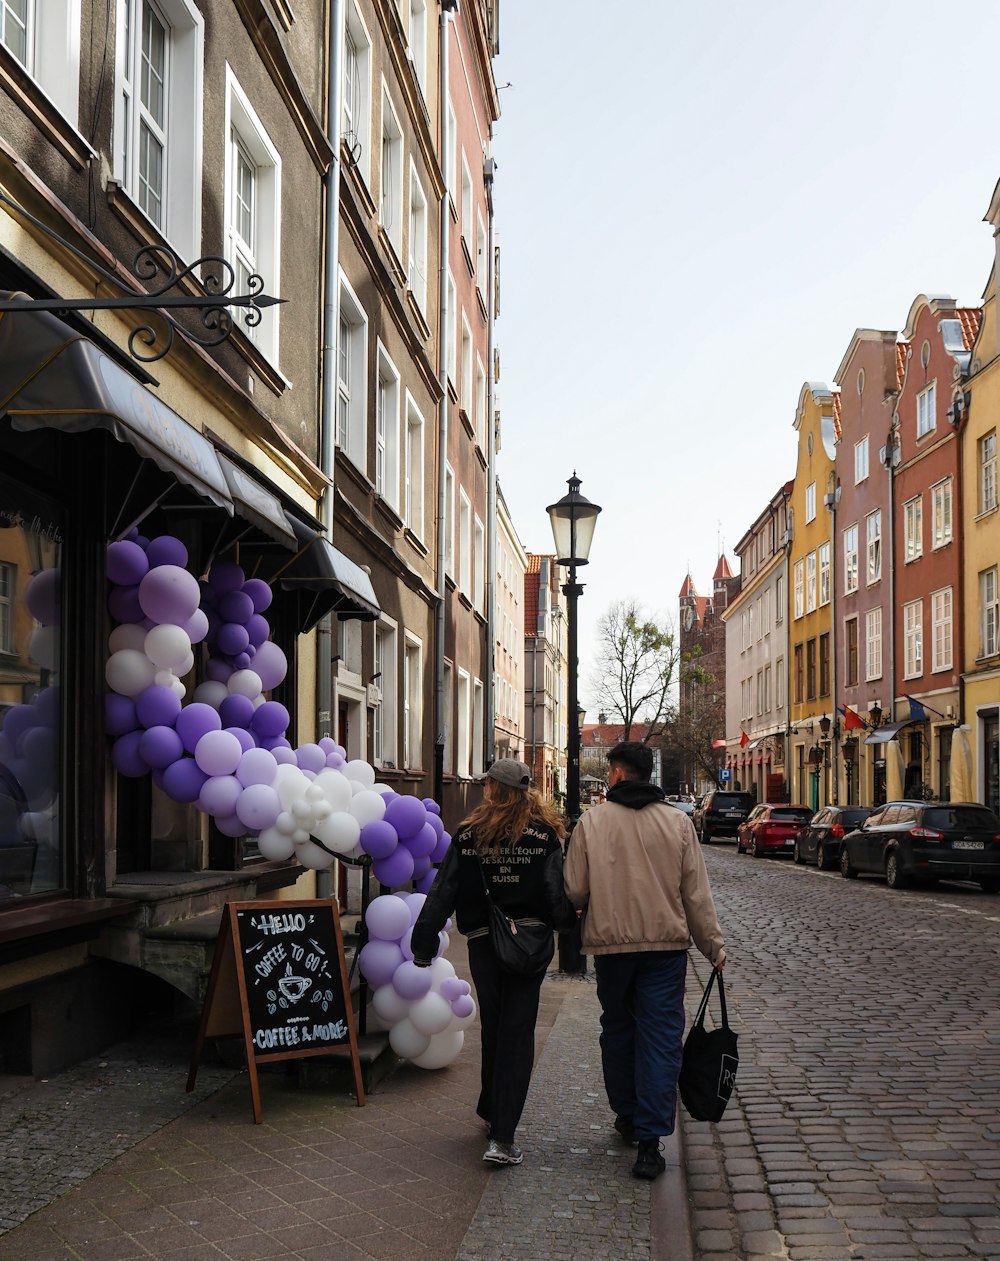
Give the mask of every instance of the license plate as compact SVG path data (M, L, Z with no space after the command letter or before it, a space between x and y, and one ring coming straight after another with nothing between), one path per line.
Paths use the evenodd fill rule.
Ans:
M984 842L972 840L957 840L953 842L953 849L970 850L984 850Z
M794 845L794 837L790 837L785 839L784 844L787 845Z

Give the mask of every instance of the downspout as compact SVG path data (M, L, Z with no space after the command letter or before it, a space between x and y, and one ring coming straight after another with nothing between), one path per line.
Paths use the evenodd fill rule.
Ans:
M496 438L494 418L495 393L494 350L494 223L493 186L495 163L490 157L484 163L484 179L488 216L486 292L483 296L488 310L487 337L487 391L484 422L486 428L488 492L487 514L489 526L486 567L487 650L485 656L485 765L489 767L495 759L495 698L496 564L498 518L496 461Z
M837 618L836 614L837 570L836 562L837 546L837 511L840 494L839 478L834 470L830 509L831 532L830 565L831 635L830 654L830 672L832 733L831 748L831 805L839 804L839 758L840 726L837 705ZM860 658L860 644L858 651Z
M440 209L439 290L439 381L441 394L438 419L437 598L435 614L435 733L433 798L439 802L443 801L444 755L447 716L444 711L444 686L446 607L446 523L447 519L446 478L448 431L448 292L450 213L449 208L451 185L455 172L445 170L445 188ZM448 105L450 98L449 51L450 14L457 9L458 0L443 0L439 23L439 110L441 121L441 163L444 170L449 159Z
M896 689L895 654L895 593L896 589L895 576L894 482L895 460L895 417L889 432L885 449L885 465L889 480L887 531L888 555L890 559L889 573L888 626L888 678L890 690L888 702L888 721L895 722L895 693Z
M320 433L320 468L328 480L320 500L320 518L328 539L333 537L334 498L337 340L339 325L339 224L340 202L340 120L343 55L343 21L341 0L330 0L328 40L327 136L333 153L324 181L325 201L323 303L323 334ZM332 680L332 615L328 614L319 623L317 634L317 737L330 736L332 728L333 685ZM317 897L330 897L330 872L317 872Z

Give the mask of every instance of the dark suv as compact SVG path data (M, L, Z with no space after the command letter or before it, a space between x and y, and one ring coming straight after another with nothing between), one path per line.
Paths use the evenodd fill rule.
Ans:
M702 843L710 843L716 836L727 836L736 838L739 826L747 819L756 802L752 793L738 791L716 790L706 795L696 810L694 824Z
M884 875L890 888L900 888L912 881L931 882L940 879L976 880L986 893L1000 892L1000 817L980 804L912 801L893 801L874 811L862 824L843 839L840 851L840 871L847 878L855 878L860 872Z

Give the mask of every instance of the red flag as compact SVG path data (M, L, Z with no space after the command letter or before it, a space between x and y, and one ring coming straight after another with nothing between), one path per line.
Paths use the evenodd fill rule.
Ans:
M845 706L842 710L844 717L844 724L845 730L849 731L857 729L866 729L866 725L862 718L853 710L849 707Z
M714 739L712 742L712 748L725 748L727 743L725 737L720 739Z
M744 748L749 742L750 738L745 731L741 731L740 744L740 748Z

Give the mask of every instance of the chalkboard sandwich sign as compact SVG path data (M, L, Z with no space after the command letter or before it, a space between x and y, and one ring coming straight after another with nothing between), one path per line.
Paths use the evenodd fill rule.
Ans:
M206 1038L242 1035L246 1049L254 1120L259 1124L262 1114L257 1064L300 1057L346 1053L351 1056L358 1106L365 1101L337 902L332 899L258 901L226 904L186 1088L192 1091Z

